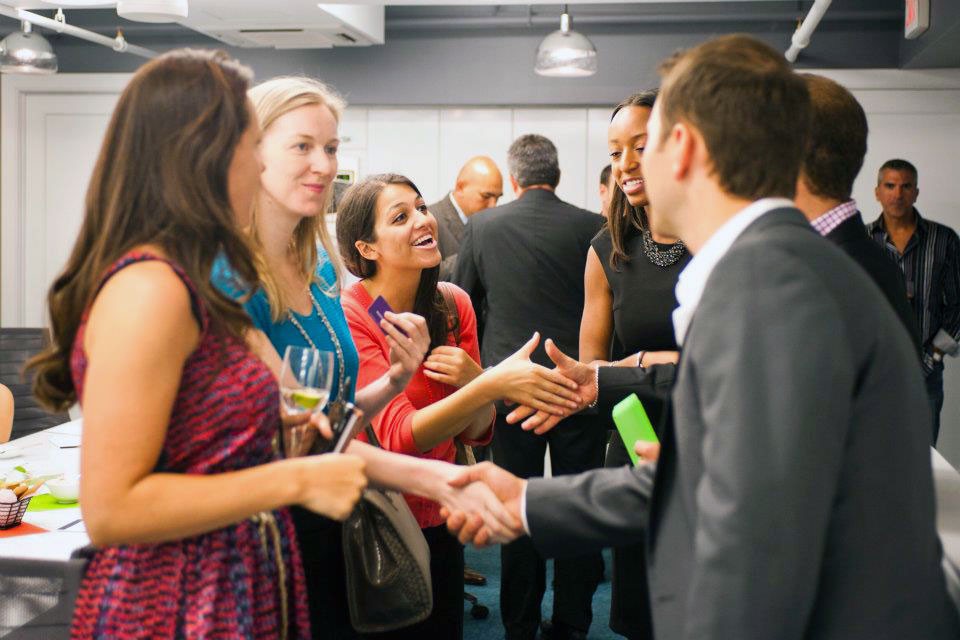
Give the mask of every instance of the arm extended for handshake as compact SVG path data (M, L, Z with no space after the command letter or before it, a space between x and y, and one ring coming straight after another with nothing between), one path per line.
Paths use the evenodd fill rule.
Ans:
M466 469L454 482L458 485L480 481L490 487L518 523L524 523L524 527L514 527L506 539L485 527L480 517L448 509L444 511L450 530L456 534L462 543L472 542L478 546L508 542L526 533L530 534L539 551L546 557L562 555L572 547L583 553L634 540L647 526L649 505L660 445L637 442L634 449L646 461L635 468L598 469L577 475L545 479L522 480L488 462ZM675 365L665 365L649 369L614 367L597 368L568 358L549 340L546 351L557 365L557 371L578 384L578 394L584 399L581 408L598 400L604 408L632 392L638 393L657 417L663 413L668 402L675 372ZM507 418L513 423L534 416L543 419L528 427L541 434L558 423L556 416L521 406Z

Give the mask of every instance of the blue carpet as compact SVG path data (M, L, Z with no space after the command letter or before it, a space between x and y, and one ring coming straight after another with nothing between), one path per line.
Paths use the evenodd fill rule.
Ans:
M491 614L485 619L475 619L470 614L470 604L465 602L464 640L491 640L504 638L504 630L501 620L499 606L500 582L500 551L498 546L482 549L467 547L465 551L466 564L486 576L488 585L481 587L468 586L467 591L478 598L479 603L489 608ZM606 569L606 581L600 584L593 598L593 621L588 636L591 640L604 640L623 639L609 628L609 617L611 590L609 579L611 568L610 552L608 550L603 553ZM552 561L547 561L547 590L542 603L542 619L549 619L552 613L553 600L552 579Z

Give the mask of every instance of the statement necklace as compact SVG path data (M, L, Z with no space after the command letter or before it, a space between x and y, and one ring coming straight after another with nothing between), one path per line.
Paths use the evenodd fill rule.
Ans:
M679 261L686 253L686 248L682 240L678 240L666 249L661 249L654 240L651 233L646 227L640 229L642 241L642 248L647 258L654 264L659 267L667 267L672 265Z
M308 286L308 294L313 307L329 334L335 350L338 369L338 394L335 399L341 400L345 399L345 371L344 356L341 344L336 333L313 294L311 287ZM288 309L288 317L291 323L301 334L309 346L313 349L319 349L297 319L292 311Z

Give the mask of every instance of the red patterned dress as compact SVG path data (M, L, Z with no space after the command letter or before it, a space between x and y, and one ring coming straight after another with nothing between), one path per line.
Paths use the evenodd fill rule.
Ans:
M173 542L110 546L98 549L90 563L77 600L71 634L73 638L309 638L310 632L302 565L289 512L283 509L262 513L231 526ZM211 331L208 314L187 276L177 265L166 261L189 288L194 313L201 327L200 344L186 361L156 472L206 474L232 471L267 463L275 458L271 442L279 422L279 397L276 382L268 368L239 341ZM87 360L83 348L85 315L76 335L71 356L72 378L81 402ZM161 259L149 254L131 252L110 267L103 281L133 262Z

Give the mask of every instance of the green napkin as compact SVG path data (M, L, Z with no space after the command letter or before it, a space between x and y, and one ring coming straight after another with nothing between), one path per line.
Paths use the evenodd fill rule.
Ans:
M27 508L28 512L43 511L70 508L77 508L80 502L64 503L59 503L53 495L49 494L41 494L33 497Z

